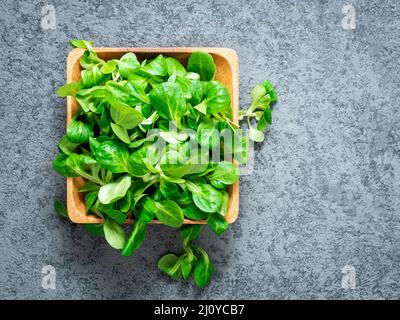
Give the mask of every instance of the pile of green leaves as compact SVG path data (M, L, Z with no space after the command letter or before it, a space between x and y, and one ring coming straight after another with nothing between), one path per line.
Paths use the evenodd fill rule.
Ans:
M202 288L207 284L213 273L213 265L204 249L195 244L204 226L197 224L183 225L184 219L197 220L206 220L208 225L217 236L221 236L229 227L225 219L229 198L227 188L239 179L239 169L230 161L225 161L227 155L241 163L246 162L248 138L232 120L231 99L226 87L214 79L216 68L212 56L205 52L195 52L190 55L186 69L176 58L159 55L151 60L139 61L134 53L130 52L117 59L105 61L98 57L90 42L81 40L71 40L72 46L86 49L79 62L82 68L80 81L64 85L56 92L61 96L73 96L81 107L72 119L58 146L60 153L53 162L54 170L66 177L82 177L87 181L79 191L84 194L87 213L102 218L105 223L97 224L86 224L85 228L92 234L104 237L112 247L121 251L122 255L129 256L143 244L149 223L154 219L167 226L180 229L184 252L179 257L169 252L158 261L158 268L174 278L181 277L186 280L193 274L195 283ZM276 92L268 81L264 81L251 92L253 100L249 110L240 113L242 118L247 116L251 139L261 142L266 125L271 123L270 103L276 101ZM239 138L237 144L221 147L219 134L225 131ZM129 218L134 222L128 238L122 226ZM216 161L207 156L216 148L221 148L220 160ZM68 216L62 203L56 201L55 208L61 215ZM160 150L153 145L156 139L163 139L165 146ZM190 129L196 133L191 139L184 129ZM193 142L200 147L198 152L193 152ZM159 130L157 135L149 134L154 129ZM252 126L251 120L257 121L257 127ZM171 122L176 130L171 131ZM206 162L198 160L208 158Z

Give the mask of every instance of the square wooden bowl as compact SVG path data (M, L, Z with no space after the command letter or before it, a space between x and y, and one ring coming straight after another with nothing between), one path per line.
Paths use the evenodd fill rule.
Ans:
M213 56L216 66L216 72L215 79L219 81L225 85L229 91L232 101L233 119L235 123L238 123L239 111L239 68L238 56L234 50L226 48L194 48L94 48L100 58L107 60L116 58L118 59L127 52L134 52L140 61L153 58L159 54L175 57L186 67L189 55L193 52L198 51L205 51L209 53ZM71 221L75 223L101 223L103 220L92 215L87 215L83 194L78 192L79 188L86 182L83 178L67 178L67 202L68 214ZM73 49L69 54L67 60L67 83L79 80L80 76L81 68L79 60L85 49ZM234 222L238 218L239 200L239 183L237 182L228 188L229 198L228 212L225 217L228 223ZM75 98L67 96L67 127L72 117L79 108ZM184 224L205 224L206 220L196 221L185 219ZM151 223L159 223L156 219ZM128 219L128 223L133 221Z

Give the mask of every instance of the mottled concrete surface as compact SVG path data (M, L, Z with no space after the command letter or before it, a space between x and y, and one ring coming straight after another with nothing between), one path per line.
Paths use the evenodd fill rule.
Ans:
M400 95L400 3L393 1L180 1L47 1L10 1L2 1L0 14L1 30L0 113L1 147L0 186L0 297L10 299L98 298L147 299L171 298L178 299L199 298L310 299L399 298L400 294L400 163L399 159L400 119L399 109ZM220 240L207 231L200 240L215 262L216 272L212 283L204 290L198 290L193 284L176 283L157 271L156 261L166 250L180 250L180 241L176 231L160 226L153 226L144 245L134 257L124 258L102 241L91 238L81 227L60 219L53 211L53 200L65 197L65 180L51 170L51 161L57 152L56 143L65 131L65 100L57 97L54 92L65 80L65 62L69 47L67 40L74 38L93 39L98 46L205 46L228 47L237 50L240 60L240 83L241 105L248 105L250 88L266 77L277 86L280 100L274 111L274 123L265 142L257 147L255 172L240 179L240 218ZM42 8L46 3L55 5L57 24L55 31L41 29ZM44 290L41 285L43 266L49 264L57 268L56 290ZM357 19L355 30L343 30L342 25L342 6L354 4ZM342 267L352 264L356 273L356 289L342 289Z

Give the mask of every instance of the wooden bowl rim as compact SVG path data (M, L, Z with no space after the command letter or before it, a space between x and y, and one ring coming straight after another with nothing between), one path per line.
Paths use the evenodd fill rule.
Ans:
M229 48L209 47L137 47L112 47L96 47L92 49L98 53L121 53L130 52L162 54L168 54L191 53L197 51L205 51L215 56L225 59L231 68L232 101L233 119L235 123L238 123L239 111L239 65L238 56L235 50ZM102 223L103 219L90 215L87 215L86 210L82 211L77 207L77 203L81 203L83 201L79 198L78 185L85 181L81 177L75 178L68 177L67 180L67 207L70 220L75 223ZM228 223L230 224L236 221L238 217L239 205L239 182L229 187L229 195L230 193L228 211L225 217ZM80 48L74 48L69 53L67 57L67 83L74 81L73 76L74 67L85 50ZM72 104L75 102L73 97L67 96L67 127L72 117ZM206 220L193 220L185 219L183 224L207 224ZM151 224L160 224L159 220L153 220ZM125 223L133 223L131 219Z

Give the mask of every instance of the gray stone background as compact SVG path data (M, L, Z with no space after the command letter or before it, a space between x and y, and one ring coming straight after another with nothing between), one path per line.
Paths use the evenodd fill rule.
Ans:
M52 299L111 298L132 299L187 298L319 299L400 298L400 222L399 99L400 69L400 3L396 1L366 1L356 0L334 1L102 1L10 1L1 2L0 105L1 155L0 178L0 298ZM199 290L191 283L176 282L161 274L156 267L157 259L168 250L179 252L181 244L177 232L161 226L152 226L144 246L131 258L122 257L102 240L89 237L82 228L58 217L53 211L53 200L65 198L65 179L53 172L51 162L57 152L56 143L65 131L65 100L56 96L55 89L64 83L68 40L75 38L91 39L99 46L204 46L229 47L236 50L240 59L240 103L248 106L250 89L261 80L268 78L276 85L280 99L274 110L274 124L268 131L266 142L257 146L255 172L240 179L240 218L220 240L207 230L200 241L215 263L216 273L211 283L205 290ZM45 30L41 27L42 7L47 4L54 5L56 12L56 30ZM41 268L49 263L56 268L56 290L43 290ZM342 6L352 4L356 11L356 29L347 31L342 26ZM356 273L356 289L342 289L342 267L352 264Z

